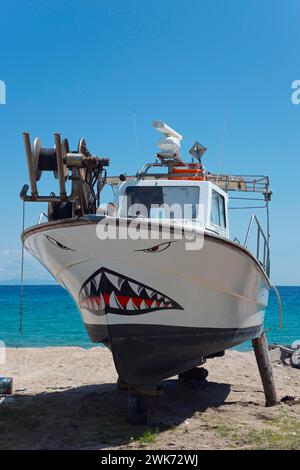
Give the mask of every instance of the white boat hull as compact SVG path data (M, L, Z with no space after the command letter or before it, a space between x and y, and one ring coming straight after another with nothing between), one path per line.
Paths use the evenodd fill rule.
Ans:
M258 336L263 329L264 311L268 301L269 282L259 264L247 250L228 240L205 233L203 249L189 252L185 248L185 240L174 240L173 235L169 240L129 239L113 239L99 240L96 233L96 217L77 221L73 220L44 224L27 230L24 236L26 249L40 261L69 292L77 305L91 339L96 342L104 342L111 347L118 373L125 382L133 384L145 384L154 382L196 366L201 362L202 358ZM151 251L153 247L164 242L157 250ZM148 229L145 223L142 229L146 233Z

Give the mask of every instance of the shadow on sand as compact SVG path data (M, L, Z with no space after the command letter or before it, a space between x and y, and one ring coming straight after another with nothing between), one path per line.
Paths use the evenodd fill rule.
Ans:
M142 426L132 426L127 423L126 415L127 409L127 392L117 390L116 384L85 385L83 386L60 391L56 389L52 391L35 395L15 395L0 406L0 432L1 438L0 449L101 449L111 447L127 445L132 441L142 441L146 428ZM153 423L153 429L158 433L175 427L198 412L203 413L210 407L217 407L223 404L230 391L230 384L209 382L201 389L183 388L178 386L178 380L168 380L163 382L164 396L157 398Z

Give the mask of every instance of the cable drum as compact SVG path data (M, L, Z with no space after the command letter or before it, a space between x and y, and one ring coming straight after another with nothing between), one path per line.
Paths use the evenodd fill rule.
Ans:
M56 149L41 148L39 152L38 165L38 170L43 171L57 171L57 164Z
M56 179L58 178L57 155L56 148L44 148L41 146L41 142L39 138L36 138L34 142L33 153L33 163L36 177L36 181L39 181L41 177L43 171L53 171L54 175ZM68 140L64 139L61 146L62 148L62 153L63 159L69 151L69 147ZM68 167L64 164L63 166L65 179L68 175Z

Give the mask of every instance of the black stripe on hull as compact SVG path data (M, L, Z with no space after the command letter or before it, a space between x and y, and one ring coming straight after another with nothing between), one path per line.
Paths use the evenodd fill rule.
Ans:
M153 325L108 325L108 326L84 324L92 341L97 342L102 342L106 340L110 342L115 365L120 378L125 382L132 385L149 385L154 384L162 380L195 367L201 363L203 357L219 352L261 335L262 325L248 328L235 329L219 328L199 328Z

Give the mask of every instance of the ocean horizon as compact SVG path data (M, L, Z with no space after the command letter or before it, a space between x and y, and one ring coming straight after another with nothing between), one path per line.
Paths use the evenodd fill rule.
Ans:
M79 346L85 348L94 347L98 345L90 341L80 317L79 311L67 292L58 285L43 284L41 285L24 285L22 326L23 336L19 335L20 313L20 285L0 285L0 340L4 342L7 347L32 347ZM282 333L279 329L279 308L274 290L270 291L269 303L266 313L265 322L269 343L288 344L295 340L300 339L300 286L278 286L283 306L283 326ZM251 342L245 342L237 347L238 350L251 350Z

